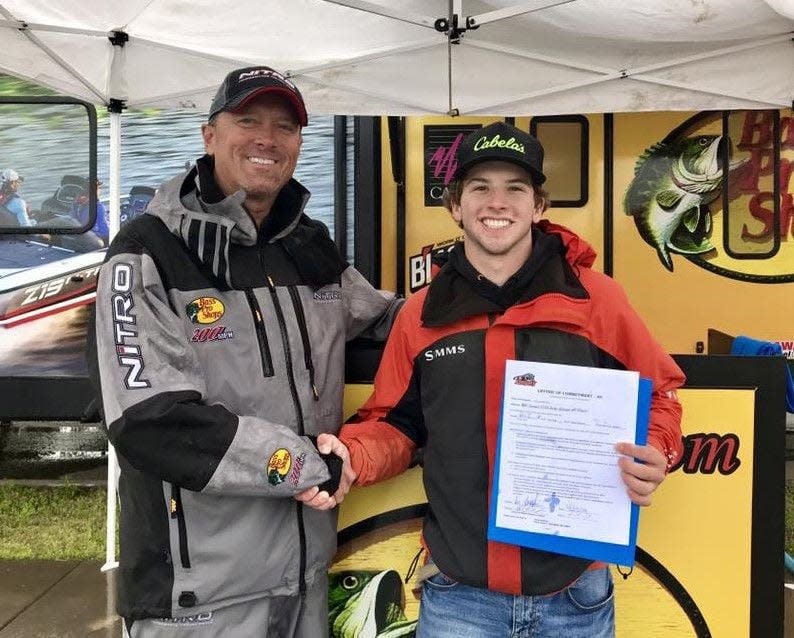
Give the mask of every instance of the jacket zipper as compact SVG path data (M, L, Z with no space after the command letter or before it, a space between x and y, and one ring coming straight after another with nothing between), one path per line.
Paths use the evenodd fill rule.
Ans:
M171 489L170 510L171 518L177 520L178 539L181 564L183 568L190 568L191 566L188 548L186 524L181 499L181 489L177 486L172 484Z
M292 357L284 314L272 279L268 276L263 254L260 250L259 254L261 266L266 278L268 289L270 293L280 330L284 352L289 387L296 413L298 428L298 434L302 437L305 433L304 419L293 371ZM299 590L302 597L306 595L306 541L303 511L303 504L296 500L296 509L300 548L299 585Z
M247 288L245 292L253 317L260 354L263 372L263 377L272 377L274 374L271 355L261 309L252 290Z
M319 400L319 395L315 381L315 372L313 364L311 349L304 309L296 286L290 285L288 289L294 307L303 344L305 366L309 373L310 384L315 402Z

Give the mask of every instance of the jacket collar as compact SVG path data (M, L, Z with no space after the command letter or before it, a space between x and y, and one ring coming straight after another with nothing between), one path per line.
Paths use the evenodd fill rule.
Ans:
M180 237L190 251L222 281L232 288L229 266L229 248L232 243L251 247L258 242L274 242L289 235L300 222L304 208L309 198L309 192L294 179L290 180L276 198L267 223L259 231L243 206L246 194L242 189L225 197L212 176L214 167L211 156L204 156L198 160L190 171L164 183L160 188L146 211L160 218L172 233Z
M430 284L422 312L422 324L429 327L443 326L472 316L484 314L502 314L510 307L528 302L543 294L557 292L579 299L588 298L588 294L579 281L565 257L565 250L561 237L554 233L547 233L533 226L533 249L525 264L500 287L479 274L466 257L462 243L457 244L446 256L446 262Z

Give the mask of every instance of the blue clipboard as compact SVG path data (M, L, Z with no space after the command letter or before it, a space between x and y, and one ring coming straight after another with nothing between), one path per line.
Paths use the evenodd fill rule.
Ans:
M634 566L639 516L639 506L631 503L629 539L628 544L624 545L565 537L557 535L531 532L496 526L496 508L499 483L502 425L502 415L500 420L495 463L495 472L492 488L487 535L490 540L599 561L627 566ZM636 444L643 445L647 444L648 424L650 410L652 383L651 379L639 378L636 432Z

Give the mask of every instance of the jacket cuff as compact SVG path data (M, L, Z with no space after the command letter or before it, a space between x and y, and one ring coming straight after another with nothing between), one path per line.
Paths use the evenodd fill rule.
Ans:
M330 474L330 478L318 486L320 491L326 491L329 495L333 495L340 487L343 465L343 461L340 457L333 453L325 454L321 453L318 448L318 454L325 463ZM316 449L317 447L317 436L307 435L306 436Z
M677 451L672 449L665 445L659 438L650 436L649 435L647 443L661 452L665 457L666 461L665 474L668 474L672 468L679 461L680 455Z

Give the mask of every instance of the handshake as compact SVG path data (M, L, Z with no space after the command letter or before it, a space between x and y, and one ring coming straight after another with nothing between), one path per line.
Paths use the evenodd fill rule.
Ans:
M328 510L341 503L355 480L356 475L352 468L348 448L335 436L326 432L317 436L317 448L321 455L335 455L329 465L330 467L341 462L341 474L338 485L332 495L328 491L335 488L323 489L324 485L312 487L296 495L295 499L316 510ZM333 477L328 483L335 482Z

